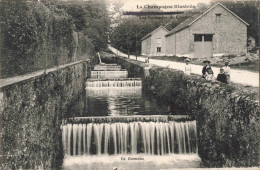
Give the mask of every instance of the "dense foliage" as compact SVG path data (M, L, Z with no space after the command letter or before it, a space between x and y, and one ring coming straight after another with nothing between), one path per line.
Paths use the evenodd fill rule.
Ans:
M81 2L75 3L70 2L66 3L59 3L56 8L63 9L70 15L75 26L77 31L83 32L83 34L88 36L94 44L96 51L98 51L103 48L106 48L107 42L107 37L110 20L108 16L108 13L105 2L101 1L88 1L88 3Z
M93 1L83 2L76 2L72 3L55 1L51 2L9 1L2 1L0 5L1 35L1 78L24 74L33 71L47 68L83 59L78 57L86 54L93 56L95 49L98 50L105 47L106 43L106 29L109 23L106 12L103 8L106 5L101 1L97 2Z

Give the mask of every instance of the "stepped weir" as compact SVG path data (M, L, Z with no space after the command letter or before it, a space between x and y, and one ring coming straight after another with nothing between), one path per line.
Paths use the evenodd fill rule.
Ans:
M96 154L135 154L139 153L163 155L171 153L180 153L184 154L189 153L197 153L197 138L196 123L195 121L177 122L172 121L168 122L139 122L121 123L99 123L77 124L67 124L62 126L63 137L63 144L68 155L81 155L85 154L89 155Z
M61 127L62 131L62 136L64 149L67 155L75 156L76 155L96 155L105 154L109 155L122 154L137 154L141 153L149 155L165 155L173 153L183 154L198 153L197 138L196 121L192 121L188 115L139 115L125 116L124 114L125 108L121 108L115 112L119 114L112 116L102 116L98 115L93 117L75 117L66 119ZM139 107L133 102L128 100L129 98L134 97L141 95L142 82L141 78L128 78L128 72L115 64L103 64L100 60L100 64L96 65L91 72L91 77L86 82L86 91L90 98L90 99L95 98L104 103L102 96L108 97L109 101L107 108L113 109L124 103L126 106L126 112L131 111ZM125 98L121 100L117 100L115 99L120 96ZM129 103L133 105L131 108L128 108ZM91 105L91 112L95 111Z
M179 121L185 121L190 120L190 117L187 115L169 115L171 116L165 115L137 115L133 116L106 116L88 117L76 117L70 118L66 120L66 123L104 123L127 122L125 123L132 122L140 121L145 122L160 122Z
M88 78L86 86L89 87L140 87L142 86L142 82L140 78L125 78L109 79L91 79L93 78L89 79Z
M87 80L86 85L87 88L94 87L141 87L142 85L142 83L141 78L128 78L128 71L124 69L121 68L121 66L113 64L99 64L94 66L94 70L91 71L91 78Z

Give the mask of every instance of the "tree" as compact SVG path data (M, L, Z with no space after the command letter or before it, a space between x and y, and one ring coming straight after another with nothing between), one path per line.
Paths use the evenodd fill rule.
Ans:
M107 7L104 1L100 0L99 1L77 2L72 2L60 3L58 7L66 10L66 12L70 15L73 22L77 30L77 31L82 32L91 39L96 51L100 51L102 48L106 48L107 42L107 37L108 37L107 33L109 29L110 21L110 17L109 19L108 14Z

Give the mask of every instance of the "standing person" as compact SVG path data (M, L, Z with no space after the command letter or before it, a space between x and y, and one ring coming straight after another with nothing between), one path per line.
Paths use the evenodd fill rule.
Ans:
M185 64L184 72L186 75L190 75L191 73L191 66L189 64L190 60L191 59L187 58L185 60L186 66Z
M225 76L226 74L227 79L227 83L230 84L231 80L230 82L230 67L227 65L229 65L229 61L225 61L225 66L223 68Z
M202 78L204 78L205 80L206 76L206 69L207 65L206 62L203 61L204 65L202 71Z
M204 66L202 71L204 71L205 75L204 73L204 78L207 80L213 80L214 76L214 73L210 65L210 61L206 60L202 62L206 64L206 66Z
M227 78L224 72L224 69L222 68L220 68L220 72L217 77L217 80L224 83L227 83Z

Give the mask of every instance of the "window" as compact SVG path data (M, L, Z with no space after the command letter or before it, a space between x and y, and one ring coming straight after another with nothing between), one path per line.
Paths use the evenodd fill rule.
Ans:
M216 15L216 22L219 23L220 21L221 15L223 14L219 13L214 14Z
M161 47L157 47L157 52L161 52Z
M156 42L157 40L157 43L161 43L161 38L157 38Z
M212 39L213 35L211 34L205 34L204 37L204 41L212 41Z
M211 42L213 37L213 34L195 34L194 37L194 42L203 42L201 41L207 42Z
M202 41L202 35L200 34L195 34L194 37L194 41L197 42Z

